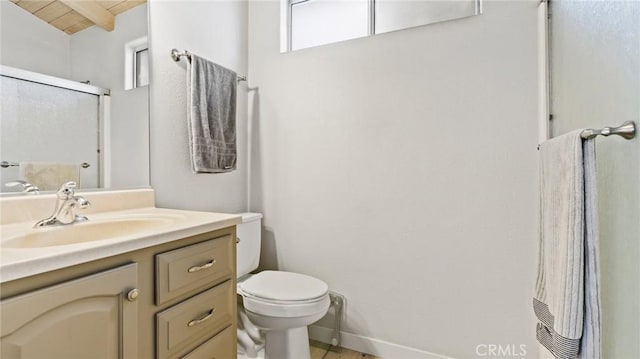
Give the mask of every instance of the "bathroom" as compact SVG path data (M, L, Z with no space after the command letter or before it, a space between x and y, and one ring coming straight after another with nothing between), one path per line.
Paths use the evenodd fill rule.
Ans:
M538 253L539 181L539 144L552 136L583 128L601 128L638 120L640 89L639 28L640 4L636 1L595 1L483 0L480 15L282 53L282 7L280 1L150 1L116 17L116 33L120 17L147 7L150 86L131 91L148 92L148 114L135 112L148 125L133 132L133 116L125 112L121 121L112 110L110 163L112 175L107 190L152 187L155 207L231 214L247 212L262 213L260 270L292 271L320 279L345 298L340 331L341 347L383 358L417 358L538 357L535 315L532 306ZM640 223L640 139L597 138L603 358L640 358ZM186 60L173 61L169 54L173 48L190 51L248 77L237 86L236 120L238 157L236 171L222 174L194 174L191 168L186 118L187 99ZM1 64L46 74L37 61L53 62L51 56L20 54L14 63L3 46L0 56ZM101 78L78 77L111 90L114 107L123 88L123 74L104 71ZM324 327L310 326L310 339L323 340ZM559 20L551 30L546 22L548 6L558 6L550 18ZM51 194L1 197L15 202ZM49 198L43 206L47 216L55 200ZM18 36L2 28L2 45L8 43L5 36ZM547 39L547 29L562 35ZM21 159L5 157L4 148L0 160L17 161ZM82 54L71 54L68 61L81 59ZM92 210L98 210L100 201L92 200ZM563 90L581 97L562 97Z

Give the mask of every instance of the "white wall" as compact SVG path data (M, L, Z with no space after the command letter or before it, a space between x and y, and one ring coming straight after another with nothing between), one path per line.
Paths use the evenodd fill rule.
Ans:
M0 64L68 79L70 75L70 41L68 35L37 18L25 10L7 0L1 0L0 5Z
M241 74L245 74L247 67L247 3L243 1L173 1L153 0L149 2L150 20L151 71L151 81L156 81L151 87L150 97L151 105L151 183L156 192L157 206L215 211L234 212L245 210L247 203L247 106L246 84L241 84L238 89L237 118L238 169L230 173L218 174L192 174L189 155L186 118L186 59L177 64L170 57L171 48L185 49L216 62Z
M331 289L347 296L347 315L342 331L461 359L475 357L478 344L527 345L527 357L535 357L535 323L531 305L537 250L537 96L536 15L538 1L488 1L484 2L484 15L288 53L279 54L279 1L250 1L249 6L249 84L257 89L249 94L251 150L251 210L265 212L262 265L311 274L328 282ZM360 349L374 349L373 342L363 337Z
M143 4L118 15L115 20L115 30L108 32L95 26L71 35L71 79L78 81L89 81L94 85L111 89L110 141L110 156L111 162L110 187L115 188L148 186L150 182L149 169L149 86L128 90L124 90L125 68L125 43L148 35L147 5Z
M598 128L618 125L625 121L634 121L639 125L640 101L640 11L640 1L581 2L561 0L551 2L552 21L551 26L551 61L552 127L554 137L579 128ZM640 261L640 152L640 136L630 141L615 137L597 139L597 157L601 262L601 291L604 358L640 358Z

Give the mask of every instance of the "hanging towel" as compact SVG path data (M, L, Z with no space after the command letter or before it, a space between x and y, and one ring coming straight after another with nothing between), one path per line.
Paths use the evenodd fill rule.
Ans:
M80 187L80 166L76 164L54 163L40 162L20 162L20 175L21 179L38 187L40 191L58 190L61 186L63 184L70 181L75 181Z
M536 333L538 341L557 358L601 359L600 335L601 321L599 286L599 265L595 159L595 139L582 140L580 131L575 131L540 144L540 234L537 278L533 305L538 321Z
M191 61L187 64L188 120L189 140L192 168L195 173L216 173L229 172L236 169L236 96L237 76L234 72L191 53Z

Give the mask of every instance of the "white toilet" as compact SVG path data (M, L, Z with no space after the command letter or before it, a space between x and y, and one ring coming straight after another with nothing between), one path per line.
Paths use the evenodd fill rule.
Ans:
M310 359L307 326L322 318L327 312L330 302L327 283L313 277L297 273L278 271L265 271L255 274L248 274L259 266L261 239L261 213L242 213L243 223L237 226L237 272L238 278L237 293L242 296L244 311L250 322L265 334L265 359ZM246 341L241 342L239 337L239 345L245 345Z

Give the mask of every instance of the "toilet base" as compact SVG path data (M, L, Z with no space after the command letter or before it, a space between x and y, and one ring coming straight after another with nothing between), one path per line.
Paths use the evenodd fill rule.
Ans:
M267 330L265 333L265 359L310 359L310 351L307 326L283 330Z

